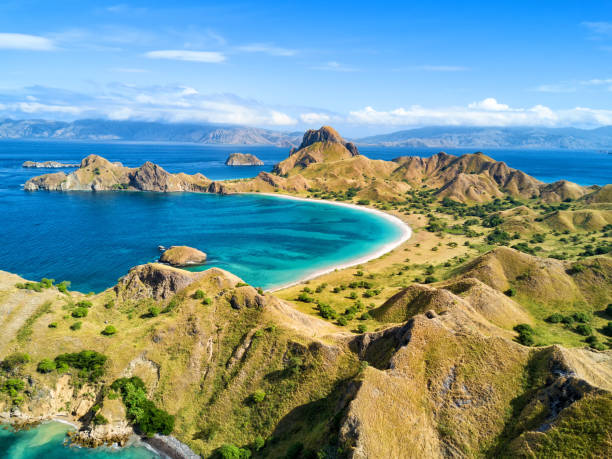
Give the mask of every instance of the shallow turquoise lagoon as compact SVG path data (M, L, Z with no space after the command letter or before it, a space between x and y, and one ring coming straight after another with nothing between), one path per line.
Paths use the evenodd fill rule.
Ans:
M31 429L14 432L9 426L0 426L0 457L14 459L74 459L82 458L101 459L150 459L161 457L143 446L132 446L120 449L104 448L91 449L78 447L65 443L67 432L73 428L60 422L48 422Z

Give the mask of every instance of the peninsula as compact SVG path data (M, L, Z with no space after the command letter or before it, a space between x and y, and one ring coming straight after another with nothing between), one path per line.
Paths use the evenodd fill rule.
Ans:
M194 191L212 193L271 193L343 202L387 212L411 226L414 235L383 256L271 293L257 289L218 267L195 273L156 263L135 266L111 288L99 294L83 295L49 279L34 281L0 271L0 388L0 420L17 424L57 417L79 423L78 441L89 446L122 441L132 432L168 440L170 434L204 457L472 457L520 457L609 455L612 399L612 185L584 187L565 181L545 184L482 153L455 156L442 153L427 158L401 157L392 161L370 160L329 126L305 133L301 145L270 171L248 180L212 181L201 175L171 174L151 163L132 169L94 155L84 159L77 171L42 175L26 182L25 190Z

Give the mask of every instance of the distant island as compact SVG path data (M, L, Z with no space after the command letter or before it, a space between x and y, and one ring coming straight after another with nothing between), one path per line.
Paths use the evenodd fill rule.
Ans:
M174 123L88 119L69 122L38 120L20 120L6 119L0 121L0 139L29 139L154 142L175 142L211 145L259 145L283 147L298 147L302 139L302 132L287 132L233 125ZM432 126L352 139L353 144L364 146L383 146L409 148L468 148L483 149L487 148L540 149L579 149L609 151L612 147L612 125L594 129L523 127Z
M73 168L79 167L79 164L73 163L62 163L55 161L36 162L32 161L25 161L22 165L23 168Z
M263 161L254 155L251 154L235 153L230 154L225 163L225 165L232 166L260 166L264 165Z

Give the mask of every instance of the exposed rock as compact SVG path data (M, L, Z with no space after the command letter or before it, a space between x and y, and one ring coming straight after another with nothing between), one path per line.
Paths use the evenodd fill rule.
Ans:
M292 150L289 157L275 166L273 172L280 174L287 174L291 169L298 168L306 168L309 164L341 160L350 158L360 155L357 148L352 142L347 142L332 128L328 126L324 126L318 130L308 130L304 135L302 142L297 150Z
M203 276L203 273L193 273L166 265L153 263L132 267L127 275L121 278L115 287L115 291L120 297L132 299L149 298L160 300L168 299L195 281Z
M203 192L207 190L211 182L201 174L188 175L183 173L175 174L169 173L159 166L148 161L138 168L126 168L120 163L113 163L97 155L90 155L82 160L79 169L69 174L60 173L48 174L32 178L26 182L24 189L31 191L39 190L62 191L74 190L87 191L128 190L165 192L198 191Z
M263 161L262 161L254 155L251 154L235 153L230 154L225 163L225 165L232 166L260 166L264 165Z
M62 163L55 161L33 162L35 161L25 161L22 165L23 168L68 168L79 167L79 164L69 163Z
M160 262L169 264L169 265L178 267L196 265L201 265L207 260L207 254L197 249L186 246L172 246L164 251L160 258Z

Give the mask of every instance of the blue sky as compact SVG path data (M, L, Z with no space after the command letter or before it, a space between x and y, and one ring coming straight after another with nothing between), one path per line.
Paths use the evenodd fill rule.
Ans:
M262 2L148 1L116 2L4 0L0 4L0 117L60 119L92 118L132 119L239 124L294 131L329 123L354 136L430 125L561 126L593 127L612 124L612 1L592 1L336 2Z

